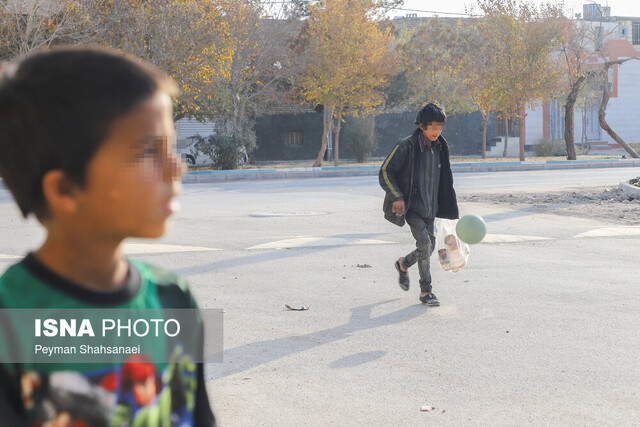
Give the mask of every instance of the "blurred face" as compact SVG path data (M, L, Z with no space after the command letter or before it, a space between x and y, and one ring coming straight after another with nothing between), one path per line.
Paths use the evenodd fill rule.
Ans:
M435 142L442 132L444 128L444 123L440 122L429 122L426 126L421 123L420 122L419 126L423 133L423 135L428 141Z
M88 165L86 186L78 192L78 218L97 232L113 238L138 237L159 237L165 233L167 219L180 207L174 199L181 187L179 179L182 173L182 164L175 150L171 100L166 94L157 93L128 114L114 121L108 137Z

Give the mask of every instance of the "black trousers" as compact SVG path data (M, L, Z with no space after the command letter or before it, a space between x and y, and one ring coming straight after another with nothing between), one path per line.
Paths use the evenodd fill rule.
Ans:
M430 293L432 289L431 283L430 262L430 257L434 250L435 245L434 222L435 218L423 218L409 210L404 218L409 225L412 233L416 241L416 249L404 257L402 265L405 270L417 263L419 268L421 292Z

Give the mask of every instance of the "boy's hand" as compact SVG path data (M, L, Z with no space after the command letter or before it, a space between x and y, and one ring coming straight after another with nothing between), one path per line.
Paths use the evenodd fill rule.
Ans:
M405 213L405 204L403 200L399 200L395 202L394 202L392 206L392 212L397 216L403 216Z

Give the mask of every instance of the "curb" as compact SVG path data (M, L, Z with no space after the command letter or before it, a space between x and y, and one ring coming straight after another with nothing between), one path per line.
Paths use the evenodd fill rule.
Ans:
M253 169L222 171L200 171L188 172L186 176L182 178L182 183L209 183L248 180L297 179L331 177L377 176L380 168L379 166L361 166L361 167L301 168L261 169Z
M620 187L623 193L630 197L640 199L640 187L637 187L632 185L627 182L620 182Z
M188 172L183 179L183 183L211 183L250 180L296 179L338 177L373 176L377 176L381 166L356 166L354 167L336 167L324 168L320 167L268 169L253 169L218 171L198 171ZM603 160L547 161L524 161L485 163L452 163L452 172L457 173L520 171L571 169L609 168L628 167L640 167L640 159L601 159Z
M324 168L320 167L294 168L251 169L215 171L190 171L182 179L182 183L210 183L257 180L296 179L342 177L377 176L381 166L356 166L354 167L336 167ZM452 172L457 173L520 171L571 169L609 168L630 167L640 167L640 159L603 159L599 160L524 161L485 163L452 163ZM2 179L0 179L0 189L5 189ZM634 191L633 187L630 191Z

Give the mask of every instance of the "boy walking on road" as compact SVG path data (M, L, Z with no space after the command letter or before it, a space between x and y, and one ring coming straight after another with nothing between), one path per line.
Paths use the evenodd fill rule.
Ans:
M399 226L408 223L416 242L416 249L404 257L400 257L394 264L399 276L398 281L402 290L408 291L410 284L408 268L417 263L419 268L421 293L418 299L423 303L434 307L440 304L432 289L430 269L430 256L434 249L435 241L434 224L435 218L458 219L459 215L449 156L449 146L441 134L446 121L446 112L436 103L428 103L418 112L415 123L418 127L412 134L399 142L384 161L379 174L379 181L386 194L383 206L386 219Z

